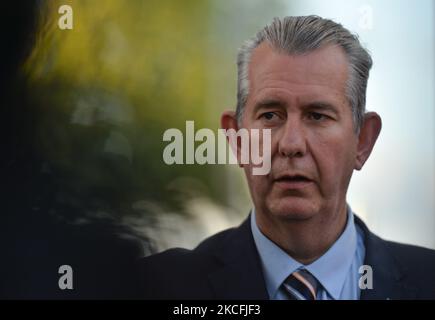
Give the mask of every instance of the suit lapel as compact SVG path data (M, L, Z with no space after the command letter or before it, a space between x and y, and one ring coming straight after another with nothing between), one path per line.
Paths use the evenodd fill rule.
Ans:
M209 280L216 298L221 299L243 299L262 300L269 299L266 288L259 256L252 235L249 216L238 229L236 229L226 240L220 250L216 253L216 257L222 265L221 269L209 274Z
M216 258L223 267L208 275L209 281L215 297L219 299L243 299L262 300L269 299L266 288L260 260L252 235L249 216L226 240L216 254ZM365 247L366 251L364 263L373 269L373 289L361 290L361 300L382 299L413 299L417 296L416 288L407 285L404 279L406 270L399 266L388 249L388 243L372 233L356 215L354 220L365 233Z
M365 234L365 247L366 251L364 263L372 268L373 272L373 289L367 289L361 290L361 300L379 300L412 299L416 297L416 289L407 285L404 281L405 270L400 266L391 254L390 250L388 250L388 243L371 232L359 218L355 215L355 221L364 232Z

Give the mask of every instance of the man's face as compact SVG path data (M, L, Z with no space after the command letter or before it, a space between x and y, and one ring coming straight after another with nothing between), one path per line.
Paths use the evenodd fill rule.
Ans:
M240 126L246 128L271 129L271 172L267 175L252 175L252 168L249 164L244 167L253 201L258 211L276 218L280 218L300 220L336 210L345 203L346 193L351 176L356 164L356 157L358 138L354 130L351 109L345 95L345 89L348 72L348 62L342 49L334 46L329 46L301 55L289 55L277 52L264 42L254 50L249 68L249 94Z

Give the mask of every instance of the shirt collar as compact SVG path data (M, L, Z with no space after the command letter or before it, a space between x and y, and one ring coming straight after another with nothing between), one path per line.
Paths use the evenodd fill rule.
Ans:
M343 232L333 245L318 259L308 265L304 265L295 260L273 242L266 237L258 228L255 217L255 209L252 210L251 217L251 227L254 240L261 260L268 292L271 298L275 297L283 281L292 273L300 268L304 268L314 275L323 287L335 301L339 298L346 278L356 252L357 236L354 221L353 213L350 207L348 206L346 227Z

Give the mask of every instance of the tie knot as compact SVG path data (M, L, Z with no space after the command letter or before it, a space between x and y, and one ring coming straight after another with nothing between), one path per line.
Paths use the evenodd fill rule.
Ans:
M286 292L290 295L290 299L303 300L315 300L317 295L318 282L314 276L305 269L301 269L292 273L288 278L284 281L283 286Z

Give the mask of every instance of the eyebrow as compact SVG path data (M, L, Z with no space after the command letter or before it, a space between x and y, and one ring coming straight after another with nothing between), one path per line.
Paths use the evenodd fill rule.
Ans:
M258 111L259 109L263 108L267 109L269 108L280 107L284 107L285 105L286 104L281 101L276 99L266 99L262 100L259 100L254 106L254 113Z
M303 109L317 110L322 111L328 111L338 115L338 110L336 106L330 103L322 101L315 101L303 105ZM275 99L265 99L263 100L259 100L254 106L254 112L256 112L260 109L262 108L269 109L267 108L281 107L285 107L286 105L285 103L279 100Z
M317 101L315 102L311 102L303 106L304 108L314 110L324 111L328 111L333 113L336 115L338 115L338 110L336 106L327 102Z

